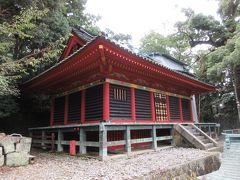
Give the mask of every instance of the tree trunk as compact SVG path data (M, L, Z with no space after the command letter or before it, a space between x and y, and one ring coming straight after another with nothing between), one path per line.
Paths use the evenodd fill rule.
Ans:
M234 90L236 101L238 113L238 119L240 123L240 100L239 102L240 96L240 65L234 68L234 78L233 82Z

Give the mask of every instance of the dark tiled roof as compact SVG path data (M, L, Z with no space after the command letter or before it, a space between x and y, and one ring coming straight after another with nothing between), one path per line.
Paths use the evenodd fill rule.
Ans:
M41 73L29 80L24 83L25 84L35 79L49 71L64 63L70 60L71 58L72 57L76 55L91 44L92 43L101 38L107 41L130 53L138 57L151 63L159 66L163 68L176 73L180 75L184 76L188 78L199 82L209 86L213 86L209 84L199 80L185 73L174 70L167 67L144 55L140 55L140 54L133 51L119 44L115 41L108 38L101 33L100 35L96 36L94 36L92 35L82 28L80 29L78 28L77 30L76 28L72 30L75 32L80 36L78 37L83 37L87 39L88 39L87 43L82 47L69 56L64 59L50 68L45 71Z
M75 27L71 30L73 30L73 32L75 32L77 36L83 39L88 42L92 41L95 36L94 36L81 27Z

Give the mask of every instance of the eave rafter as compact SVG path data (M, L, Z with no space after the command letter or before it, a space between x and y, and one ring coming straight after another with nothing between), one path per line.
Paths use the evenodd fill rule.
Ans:
M202 85L202 83L192 79L185 77L185 75L182 75L173 71L170 72L162 67L158 66L144 60L134 57L128 57L124 55L120 54L110 48L106 48L106 52L112 55L109 56L115 56L115 58L119 58L117 59L123 63L118 62L120 68L125 66L121 63L126 64L126 61L129 63L126 65L128 69L130 65L130 64L134 66L133 70L138 73L144 74L145 71L145 75L153 74L154 75L162 77L160 78L165 78L178 82L184 86L189 85L191 86L193 91L195 90L206 91L204 90L211 91L213 90L213 87L207 87L206 85ZM136 70L139 69L139 71Z

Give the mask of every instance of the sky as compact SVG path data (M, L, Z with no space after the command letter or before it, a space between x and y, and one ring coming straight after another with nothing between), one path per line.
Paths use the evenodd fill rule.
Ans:
M193 9L197 13L202 13L206 15L211 15L217 18L218 1L214 0L88 0L86 6L86 12L89 13L100 16L102 18L96 24L103 30L107 28L112 30L116 33L120 33L129 34L132 36L132 40L131 44L138 48L140 40L146 33L152 30L156 31L164 35L174 32L174 22L186 20L184 14L181 12L182 8L189 8Z

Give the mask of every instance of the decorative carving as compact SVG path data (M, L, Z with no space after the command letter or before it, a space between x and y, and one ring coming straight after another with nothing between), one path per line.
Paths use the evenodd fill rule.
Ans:
M122 78L126 80L129 80L129 78L125 77L127 76L121 73L120 73L115 72L111 74L112 76L118 78L122 79Z
M148 84L145 80L141 79L136 79L133 81L137 84L147 85L145 86L149 85Z

